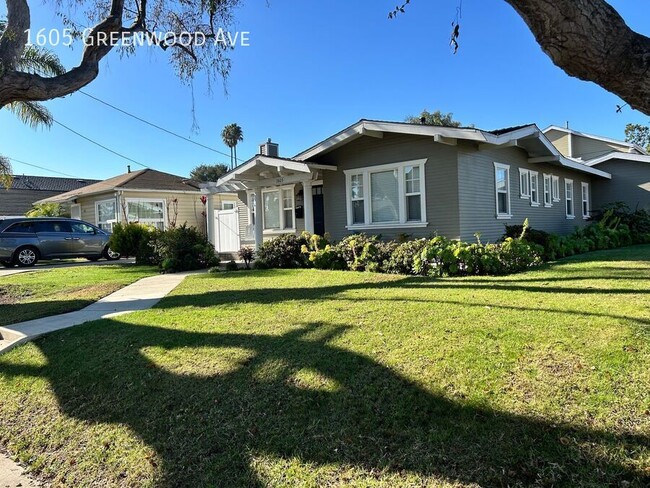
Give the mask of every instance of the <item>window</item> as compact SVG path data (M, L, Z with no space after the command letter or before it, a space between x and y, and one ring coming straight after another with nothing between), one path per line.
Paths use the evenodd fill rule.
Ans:
M581 183L582 197L582 214L585 219L590 217L589 194L589 184L584 182Z
M348 226L353 228L372 227L423 227L427 225L426 220L424 177L424 166L426 159L404 162L345 171L347 192Z
M552 184L551 175L545 174L543 176L544 207L552 207L552 201L551 188Z
M294 186L285 187L269 189L262 192L262 198L263 226L264 230L271 231L291 230L295 229L294 214L295 216L295 207ZM256 203L254 199L254 194L250 194L253 204L251 211L251 222L254 226L255 220L255 211Z
M32 222L21 222L14 224L7 228L4 232L9 233L34 233L34 227Z
M71 227L69 222L65 221L43 221L35 223L35 231L38 233L71 233L72 231Z
M405 169L405 182L406 186L405 190L406 200L406 220L410 222L418 222L422 220L421 196L420 189L420 166L407 166Z
M363 174L356 174L351 176L351 195L352 217L352 224L365 224L364 195Z
M283 212L284 214L283 229L294 229L294 206L293 189L283 189Z
M105 231L111 232L114 224L117 218L116 205L116 201L114 200L109 200L99 201L95 203L95 207L96 223L99 228Z
M254 193L250 193L248 194L249 200L249 222L251 226L255 226L256 216L256 197Z
M573 199L573 181L569 179L565 179L565 189L566 211L566 217L569 219L573 219L575 215L574 216Z
M510 209L510 192L509 171L509 167L510 166L498 163L494 163L495 169L496 216L499 219L511 218Z
M539 189L538 176L538 172L530 171L530 190L531 206L539 206L540 201L539 200Z
M235 202L231 201L225 201L223 202L222 203L222 210L234 210L236 206Z
M165 200L134 199L126 199L126 207L127 218L129 222L137 222L154 226L160 230L164 230L165 224Z
M560 200L560 186L559 177L554 175L551 175L552 183L552 198L554 202L559 202Z
M80 222L72 222L71 225L72 231L73 233L86 234L95 234L95 229L91 226L87 224Z
M530 198L530 171L526 169L520 168L519 167L520 185L520 198Z

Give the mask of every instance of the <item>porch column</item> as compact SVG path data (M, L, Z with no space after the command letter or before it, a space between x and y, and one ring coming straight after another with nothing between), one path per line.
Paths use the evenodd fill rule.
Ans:
M311 179L302 183L304 196L304 217L305 231L314 234L314 223L313 204L312 183Z
M217 245L214 233L214 196L211 192L206 195L208 199L205 203L205 231L207 235L208 241L214 245L216 250Z
M255 240L255 249L258 251L263 242L263 212L262 191L261 187L257 187L254 192L255 198L255 222L254 226Z

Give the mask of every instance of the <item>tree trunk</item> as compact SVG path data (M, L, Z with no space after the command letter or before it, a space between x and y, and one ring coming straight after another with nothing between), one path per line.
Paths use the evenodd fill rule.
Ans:
M588 81L592 81L626 101L633 108L650 115L650 38L632 31L616 10L603 0L506 0L525 21L543 50L556 65L572 76Z

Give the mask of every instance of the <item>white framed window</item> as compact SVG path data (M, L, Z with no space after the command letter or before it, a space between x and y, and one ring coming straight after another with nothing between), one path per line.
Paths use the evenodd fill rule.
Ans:
M553 175L551 175L552 185L552 196L553 202L560 202L560 181L559 176Z
M572 219L575 217L573 201L573 180L565 178L565 190L566 212L566 219Z
M543 199L545 207L552 207L552 182L551 175L547 174L543 174Z
M589 183L583 182L581 183L582 203L582 215L584 219L590 218L589 191Z
M130 222L137 222L153 226L161 230L165 230L166 208L166 203L164 199L142 199L128 198L125 200L127 220Z
M222 210L234 210L236 207L236 202L232 201L223 201L222 204Z
M272 187L262 190L261 211L262 223L264 231L272 233L276 232L291 231L295 230L295 206L294 185L279 187ZM249 220L251 227L255 225L257 210L257 204L254 193L249 192Z
M530 171L530 194L531 206L539 206L540 202L539 193L539 183L538 172L534 171Z
M374 228L423 227L427 226L426 217L426 201L424 180L426 159L402 162L344 171L346 178L347 228L351 229Z
M523 168L519 168L520 193L520 198L529 198L531 194L531 190L530 171Z
M495 170L495 190L496 212L496 219L509 219L512 217L510 203L510 183L509 179L511 166L495 162L494 164Z
M112 232L113 226L117 221L117 207L115 198L109 200L95 201L95 224L101 229L108 232Z

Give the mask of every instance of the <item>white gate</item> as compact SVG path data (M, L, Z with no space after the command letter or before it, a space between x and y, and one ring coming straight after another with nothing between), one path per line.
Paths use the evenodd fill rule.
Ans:
M227 210L215 210L215 247L218 252L234 252L239 251L240 247L239 224L239 218L238 211L236 208Z

